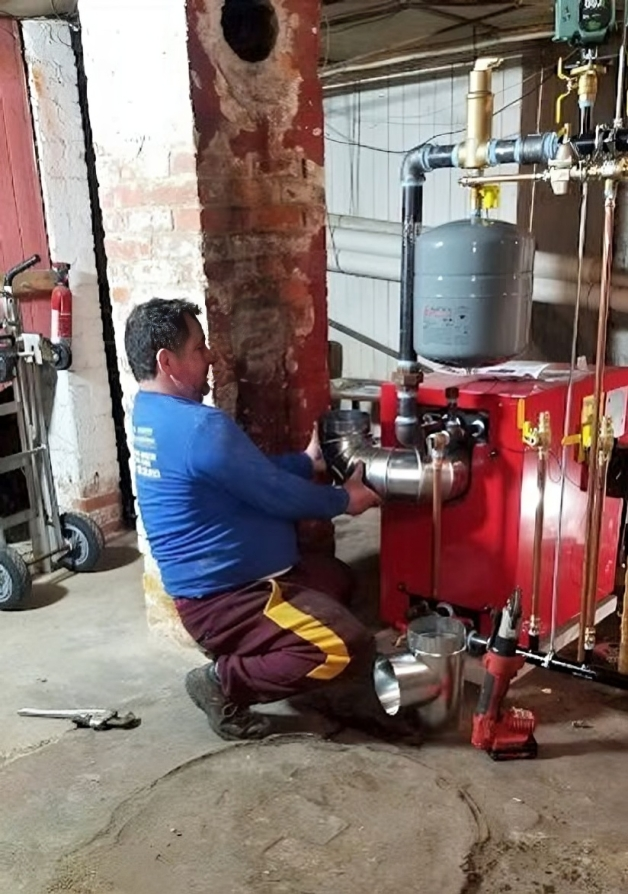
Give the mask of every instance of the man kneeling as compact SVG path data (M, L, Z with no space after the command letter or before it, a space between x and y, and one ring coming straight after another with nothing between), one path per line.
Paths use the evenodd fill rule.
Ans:
M379 497L362 483L362 467L341 487L317 484L310 479L324 465L315 433L304 452L266 457L224 411L201 403L209 391L208 378L212 357L198 318L199 308L187 301L154 299L133 309L126 325L125 344L128 361L141 389L134 400L133 423L137 496L144 528L164 583L189 634L215 660L189 673L185 683L191 699L206 713L213 729L225 739L257 739L273 732L270 717L249 711L252 704L273 701L325 687L330 695L328 711L358 721L367 718L370 730L407 734L407 724L388 718L375 697L370 679L375 646L370 635L345 606L351 591L348 569L335 559L300 557L297 546L296 523L303 519L331 519L343 513L356 516L379 504Z

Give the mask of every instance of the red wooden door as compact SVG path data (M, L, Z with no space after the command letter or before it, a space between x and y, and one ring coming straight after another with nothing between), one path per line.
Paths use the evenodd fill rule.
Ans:
M42 260L39 267L49 268L50 264L39 176L35 153L33 132L18 25L10 20L0 18L0 273L5 271L28 256L39 254ZM49 302L40 298L21 301L23 319L26 330L49 334Z

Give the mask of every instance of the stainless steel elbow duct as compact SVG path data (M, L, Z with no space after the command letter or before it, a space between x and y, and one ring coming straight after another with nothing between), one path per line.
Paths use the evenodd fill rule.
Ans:
M338 481L343 482L349 477L359 462L364 464L364 480L383 500L411 500L417 503L431 502L433 494L434 468L428 449L424 456L417 448L384 448L373 444L368 413L356 410L335 410L325 415L319 423L319 434L322 450L329 469ZM467 456L462 454L445 457L441 462L442 498L446 502L462 495L467 488L469 479L469 465Z

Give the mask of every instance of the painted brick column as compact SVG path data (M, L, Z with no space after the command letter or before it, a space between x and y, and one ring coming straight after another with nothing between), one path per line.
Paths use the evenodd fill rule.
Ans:
M189 49L194 114L198 138L197 171L204 239L205 270L209 284L207 302L209 328L220 355L215 371L215 403L235 414L253 438L269 452L305 445L312 423L328 403L326 286L324 229L323 118L321 91L317 76L319 3L296 0L273 0L277 32L275 45L267 59L253 64L240 58L227 42L220 22L230 4L193 0L188 1Z
M238 2L213 3L206 0L188 0L189 50L194 116L198 139L197 171L203 230L209 330L219 356L215 369L215 403L234 415L260 447L271 452L303 448L316 418L328 407L327 334L323 110L318 72L320 3L297 0L272 0L268 4L276 40L267 58L255 62L247 61L258 52L255 43L239 47L236 40L241 23L228 21L229 13L238 14ZM304 524L300 534L309 547L331 548L331 526ZM250 30L263 42L263 20L251 20Z

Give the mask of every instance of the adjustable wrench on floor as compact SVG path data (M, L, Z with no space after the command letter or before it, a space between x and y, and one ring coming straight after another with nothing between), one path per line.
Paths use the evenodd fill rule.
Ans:
M86 709L54 710L25 708L18 711L19 716L41 717L70 720L78 727L89 728L100 731L112 728L133 728L138 726L141 720L132 713L120 714L115 710L109 709Z

